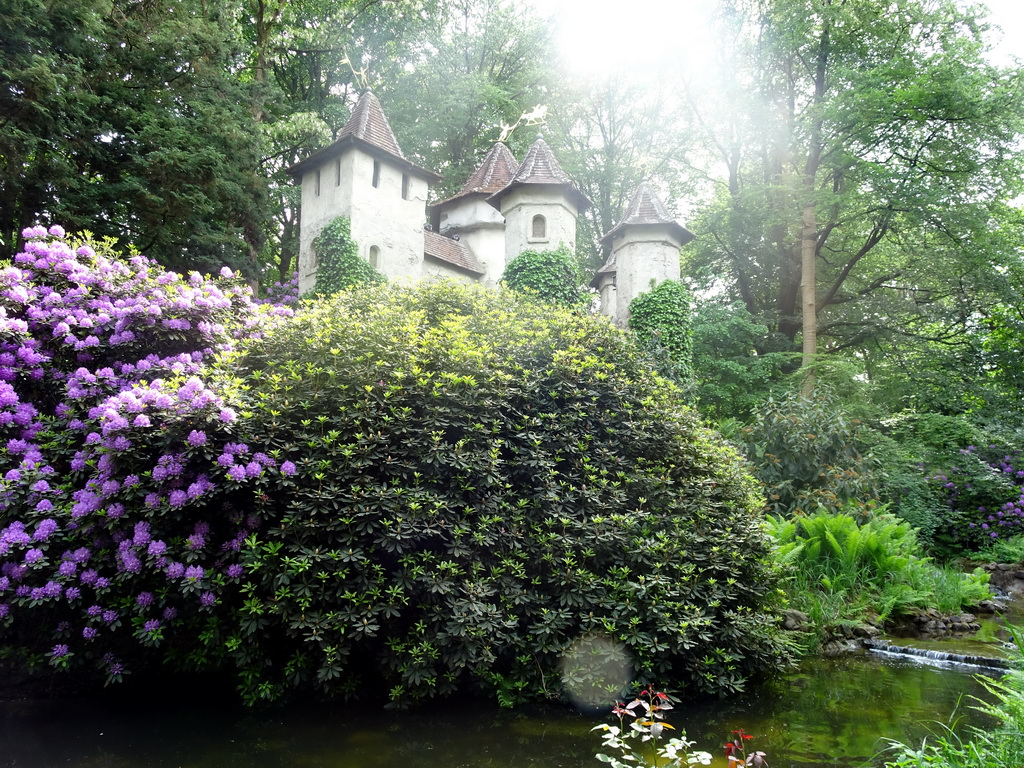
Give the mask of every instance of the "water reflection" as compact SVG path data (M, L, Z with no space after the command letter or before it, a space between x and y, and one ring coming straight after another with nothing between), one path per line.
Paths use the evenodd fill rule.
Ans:
M250 714L203 690L172 698L158 689L125 696L126 689L93 699L0 701L0 765L16 768L39 768L63 765L75 768L383 768L594 768L599 737L589 731L597 720L561 710L514 714L465 705L408 713L394 713L342 705L293 707L277 713ZM985 695L970 672L933 668L876 657L830 659L808 660L796 671L754 693L723 702L681 705L671 722L684 728L700 747L716 753L728 734L739 727L758 735L752 745L768 753L773 768L867 765L888 738L919 742L933 721L947 722L955 710L968 722L987 725L968 710L966 698Z

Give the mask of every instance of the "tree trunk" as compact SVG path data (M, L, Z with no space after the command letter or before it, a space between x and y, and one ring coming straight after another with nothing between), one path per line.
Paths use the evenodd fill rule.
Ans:
M816 352L816 332L817 328L816 307L816 249L817 239L816 208L812 202L804 205L801 247L801 259L802 263L801 278L802 312L802 366L804 370L804 377L802 391L805 396L810 395L814 388L815 378L813 365Z

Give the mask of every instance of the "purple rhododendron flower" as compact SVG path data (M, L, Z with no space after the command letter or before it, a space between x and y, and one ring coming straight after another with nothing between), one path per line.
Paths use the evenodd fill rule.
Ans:
M151 619L146 621L143 628L146 633L151 633L156 631L160 626L160 622L156 619Z
M243 566L240 564L231 564L227 569L227 575L231 578L238 578L242 575L243 571Z
M65 656L69 653L69 648L67 644L58 644L53 647L51 654L54 658L57 658Z
M199 447L207 443L207 437L204 432L196 430L192 430L187 439L187 444L192 447Z
M214 605L216 601L215 595L212 592L206 591L200 594L200 603L204 606L208 607Z
M245 467L238 465L233 465L228 471L228 476L233 480L237 482L244 481L247 475Z
M185 577L190 580L197 580L202 578L204 574L204 570L203 567L196 565L190 565L185 571Z
M281 474L287 476L292 476L296 474L296 466L290 461L286 461L281 464L280 469Z
M98 633L97 629L93 627L85 627L82 631L82 637L87 640L90 640L96 637Z
M153 603L154 597L151 592L141 592L136 598L137 604L141 607L147 607Z

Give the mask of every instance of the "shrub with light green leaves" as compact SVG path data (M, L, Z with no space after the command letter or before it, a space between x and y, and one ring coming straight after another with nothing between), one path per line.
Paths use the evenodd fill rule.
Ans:
M770 611L777 585L755 487L737 457L681 403L678 390L649 370L631 338L602 321L518 300L514 295L443 284L417 289L389 286L344 293L318 304L223 363L242 399L245 439L295 470L256 500L263 523L244 545L245 567L225 647L249 700L278 697L293 689L352 696L384 691L396 702L482 690L507 703L560 693L559 663L579 638L601 636L628 652L640 681L668 680L689 693L734 693L752 676L779 667L786 657ZM584 679L587 664L577 664L569 673ZM619 684L607 683L610 701Z

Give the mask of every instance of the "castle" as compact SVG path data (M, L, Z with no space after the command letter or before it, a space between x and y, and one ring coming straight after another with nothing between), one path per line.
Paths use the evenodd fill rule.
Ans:
M406 159L375 95L366 90L336 140L290 168L288 173L302 186L299 267L300 293L314 288L317 265L313 242L323 227L338 216L348 217L361 257L389 279L401 281L446 278L497 286L507 264L522 251L552 251L563 244L575 249L577 217L591 205L560 167L548 145L538 136L520 164L502 142L494 145L458 194L429 206L429 225L425 226L430 185L441 177ZM679 248L695 236L671 217L651 186L645 183L639 186L623 217L602 239L611 254L591 282L600 294L601 312L625 327L630 301L663 280L680 278Z

